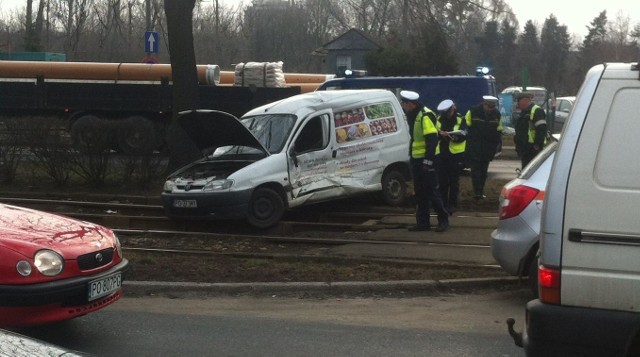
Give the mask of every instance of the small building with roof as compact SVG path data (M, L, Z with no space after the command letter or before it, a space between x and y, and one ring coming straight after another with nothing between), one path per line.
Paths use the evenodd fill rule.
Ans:
M365 59L368 53L379 50L383 48L363 32L353 28L313 51L311 55L323 57L323 70L327 73L333 73L339 76L343 74L346 69L362 70L366 70L366 63Z

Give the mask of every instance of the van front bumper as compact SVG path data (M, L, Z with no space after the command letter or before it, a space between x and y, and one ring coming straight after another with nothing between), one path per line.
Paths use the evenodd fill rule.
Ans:
M527 356L627 356L627 350L635 338L640 324L640 313L595 309L546 304L537 299L529 302L526 306L526 325L523 337L524 348Z
M167 216L177 218L213 218L228 219L245 218L247 215L249 202L251 198L252 190L242 190L244 191L224 192L198 193L174 193L162 192L161 197L164 209Z

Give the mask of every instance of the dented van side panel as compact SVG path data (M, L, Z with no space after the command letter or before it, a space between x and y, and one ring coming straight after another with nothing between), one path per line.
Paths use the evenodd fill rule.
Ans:
M391 164L408 161L408 144L410 139L404 115L395 98L384 96L376 101L359 101L310 114L299 132L295 134L290 146L295 149L300 141L307 140L304 133L305 125L311 125L312 121L321 117L323 126L328 119L328 145L315 150L307 151L289 158L289 174L291 185L290 207L298 206L304 203L325 200L365 192L381 191L381 179L385 168Z

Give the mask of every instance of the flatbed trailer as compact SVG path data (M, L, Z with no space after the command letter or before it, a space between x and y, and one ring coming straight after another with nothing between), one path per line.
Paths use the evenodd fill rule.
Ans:
M7 61L0 61L0 117L26 119L36 117L50 117L63 119L76 148L100 151L111 149L128 154L146 154L162 148L165 143L166 131L172 116L172 84L169 76L163 76L158 65L125 64L130 67L143 70L142 74L130 75L122 71L124 67L120 63L116 78L108 71L101 75L97 70L111 64L86 64L90 68L85 74L77 70L80 66L76 63L30 63ZM217 83L200 83L198 87L200 107L195 109L213 109L227 112L239 117L253 108L300 93L308 83L298 83L285 87L242 87L229 84L221 84ZM199 79L202 77L199 66Z

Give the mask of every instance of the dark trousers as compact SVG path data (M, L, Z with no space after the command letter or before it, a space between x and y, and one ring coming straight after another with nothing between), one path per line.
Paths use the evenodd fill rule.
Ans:
M443 155L441 152L440 157L440 163L438 168L439 184L440 192L444 207L449 211L457 208L460 186L459 182L460 174L464 168L464 161L463 154L447 154Z
M425 170L421 160L411 159L414 185L414 189L417 208L416 209L416 225L420 227L430 227L430 205L432 205L438 216L438 220L448 219L448 213L445 208L442 201L438 185L438 177L437 170L429 171Z
M521 168L524 169L524 168L540 151L534 149L532 145L529 145L527 149L523 155L522 153L521 160Z
M486 161L482 160L473 159L468 161L469 166L471 173L472 184L475 197L476 196L480 196L484 194L484 189L487 177L488 169L490 161Z

